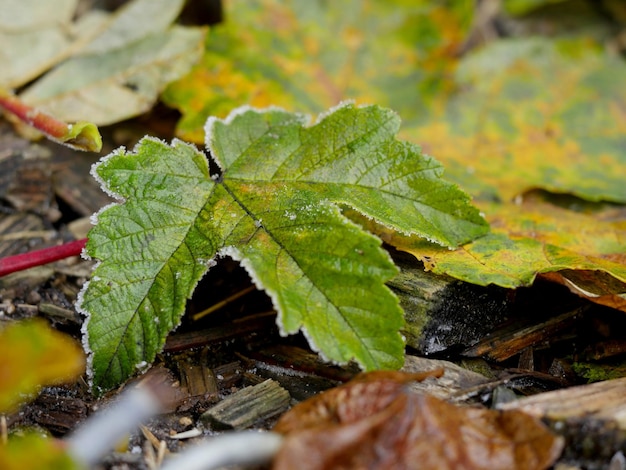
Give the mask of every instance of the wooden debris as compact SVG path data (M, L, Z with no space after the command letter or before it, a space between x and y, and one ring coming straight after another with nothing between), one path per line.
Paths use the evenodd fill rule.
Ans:
M582 354L585 359L596 361L621 355L626 354L626 340L622 339L610 339L598 342L587 347Z
M200 354L185 358L177 361L177 365L180 376L181 390L188 396L178 405L178 411L194 409L200 412L206 410L209 405L217 402L219 393L217 381L215 374L207 365L207 357L208 350L206 349Z
M233 361L213 368L213 372L218 382L220 389L225 390L238 385L241 381L244 373L242 365L239 361Z
M217 396L218 390L216 378L214 372L206 365L205 361L200 360L195 363L184 361L178 363L179 370L181 377L181 385L186 388L191 396L203 396L208 395Z
M400 304L405 312L406 325L403 331L407 344L423 354L437 353L452 347L467 347L480 340L498 324L504 322L510 312L506 289L493 286L485 287L465 283L452 278L427 272L413 259L408 259L400 253L393 253L396 264L401 268L401 272L387 284L400 299Z
M582 417L613 421L622 429L626 430L626 378L622 378L547 392L520 399L514 402L502 405L500 409L517 409L541 418L545 418L556 421Z
M42 235L47 232L44 231L44 225L41 218L32 214L0 214L0 232L5 238L0 239L0 257L4 257L33 249L33 245L41 244L44 240ZM11 234L10 238L5 236Z
M267 370L272 366L276 366L283 369L282 372L286 375L300 375L313 374L333 381L342 382L346 382L362 371L356 365L336 366L328 363L321 359L319 355L307 350L295 346L276 344L246 354L241 356L249 360L252 359L255 366Z
M529 347L544 341L548 341L552 335L564 330L572 325L580 315L582 315L588 308L588 306L582 306L549 319L543 322L535 323L529 326L524 326L510 330L506 329L485 337L473 346L465 350L462 354L471 357L485 357L497 361L503 361L507 359Z
M76 428L77 424L83 421L87 416L87 406L81 399L67 396L63 396L57 393L56 394L53 388L51 392L42 392L35 401L25 407L22 411L22 418L27 422L36 424L45 428L59 435L63 435Z
M609 462L614 460L616 456L626 448L626 377L542 393L499 405L498 410L519 410L542 419L549 424L552 430L566 438L566 445L562 460L579 468L609 468Z
M256 290L256 288L253 284L247 287L214 304L210 307L204 310L193 315L192 318L193 321L197 321L202 318L212 313L217 311L232 302Z
M282 387L289 391L292 398L297 401L302 401L323 391L336 386L350 379L360 371L355 368L334 366L323 362L318 355L304 349L287 345L274 345L253 353L239 353L238 355L244 359L248 369L253 371L245 373L246 383L252 383L270 378L279 382Z
M60 153L65 149L59 149L55 157L55 161L57 168L53 182L55 195L70 207L73 211L81 216L90 216L102 208L115 200L102 191L98 184L90 175L90 167L97 160L98 156L85 155L81 155L81 159L72 158L70 153L64 158Z
M416 356L406 355L405 364L401 371L412 373L443 369L443 375L435 380L435 379L428 378L420 382L411 383L410 388L415 391L432 395L442 399L450 399L466 390L471 390L482 384L489 383L489 378L481 374L466 369L448 361L442 360L429 359Z
M290 394L274 380L269 379L257 385L244 388L223 400L201 415L200 419L216 428L226 429L231 428L240 430L248 428L260 422L284 412L288 408L290 401Z
M35 288L47 281L54 273L54 269L48 265L29 269L11 274L6 276L0 277L0 295L4 298L12 299L16 297L23 297L34 288Z
M0 197L10 203L12 207L21 212L34 212L45 216L51 221L59 220L60 214L54 205L51 176L51 151L43 146L26 141L21 145L4 153L0 154Z
M81 324L81 319L77 312L74 310L63 308L48 302L41 302L38 307L38 310L42 315L50 317L59 322L65 324Z
M235 324L222 325L211 328L170 335L166 341L164 348L164 352L173 352L205 346L212 343L223 341L234 338L244 338L246 334L250 334L260 330L267 330L272 327L275 327L275 312L267 315L253 316L243 319Z

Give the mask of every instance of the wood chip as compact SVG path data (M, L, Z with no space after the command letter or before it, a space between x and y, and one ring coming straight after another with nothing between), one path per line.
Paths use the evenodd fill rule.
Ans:
M623 469L621 451L626 448L626 378L621 378L542 393L496 406L501 410L518 410L540 418L549 425L551 429L565 438L566 445L561 459L566 463L575 465L575 468L610 468Z
M240 430L248 428L259 422L275 416L283 412L288 408L290 401L290 394L274 380L269 379L259 384L245 388L228 397L201 415L200 419L204 422L211 424L215 427L225 429L231 428Z
M506 330L487 336L471 347L465 350L462 354L469 357L485 357L497 361L503 361L519 353L523 350L531 346L550 340L555 334L560 332L571 326L576 320L580 316L590 307L582 306L549 319L543 322L521 327L512 331Z
M554 420L564 420L572 418L591 418L614 421L621 429L626 430L626 378L604 381L591 384L547 392L520 399L510 403L503 404L499 408L504 410L517 409L538 417Z

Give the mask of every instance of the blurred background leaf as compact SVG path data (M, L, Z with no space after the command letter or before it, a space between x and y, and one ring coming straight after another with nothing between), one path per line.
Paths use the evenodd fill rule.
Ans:
M65 451L63 443L59 440L54 439L33 431L29 431L24 436L12 436L6 444L0 446L0 467L4 470L77 470L80 468Z
M57 384L75 380L84 370L85 366L84 354L80 345L68 336L53 329L45 321L24 321L7 326L0 331L0 412L13 411L19 404L35 394L41 386Z
M506 202L530 189L541 188L560 193L570 193L586 199L626 202L626 187L623 183L626 171L613 171L626 166L626 90L622 85L626 72L626 64L620 59L602 51L597 44L587 40L556 40L532 38L498 41L467 57L460 64L457 75L458 91L448 100L442 113L433 115L430 123L405 130L404 136L419 143L446 166L448 176L480 199L494 199Z
M183 118L178 127L179 136L199 143L204 140L203 127L209 115L223 117L236 107L245 104L260 107L275 105L291 111L318 113L346 99L353 99L359 104L376 104L394 109L408 122L419 122L434 96L445 95L449 92L457 55L471 26L474 2L469 0L431 2L424 0L395 0L384 2L352 0L343 1L340 8L320 1L226 0L226 21L213 29L208 36L204 56L191 74L169 87L164 95L164 102L181 110Z
M91 10L74 18L78 5L76 0L53 2L3 0L0 4L6 21L0 20L0 41L3 45L0 51L0 88L8 89L28 87L19 94L22 101L54 116L61 121L90 121L97 125L112 124L150 110L167 84L185 74L200 57L205 31L201 28L171 26L183 8L184 0L132 0L113 13L100 10Z

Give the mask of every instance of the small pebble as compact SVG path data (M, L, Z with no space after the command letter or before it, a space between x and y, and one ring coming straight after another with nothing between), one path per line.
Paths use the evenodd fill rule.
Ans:
M31 290L27 295L25 299L26 302L30 304L35 305L39 304L41 301L41 295L35 290Z
M179 423L180 425L185 427L190 426L193 424L193 420L189 417L188 416L184 416L179 419Z

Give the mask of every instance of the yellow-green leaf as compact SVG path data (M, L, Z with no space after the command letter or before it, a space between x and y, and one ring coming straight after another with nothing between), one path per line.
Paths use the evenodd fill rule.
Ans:
M65 451L62 441L44 436L34 432L29 432L23 436L12 436L6 444L0 444L0 468L3 470L77 470L80 468Z
M43 320L19 322L6 327L0 331L0 412L11 411L27 398L33 396L41 386L58 384L74 380L84 371L85 364L83 352L79 345L70 337L51 328Z
M429 123L405 130L403 136L420 144L444 163L448 176L479 199L497 199L506 203L529 189L541 188L560 193L570 193L592 201L606 200L626 203L626 111L626 90L621 77L626 76L626 65L622 60L601 51L588 41L534 39L501 40L463 60L458 69L458 93L448 100L441 114L431 113Z
M626 93L620 77L626 76L626 64L585 41L535 39L499 41L464 59L457 70L458 90L438 112L431 113L430 123L404 130L404 135L420 143L445 163L447 176L469 191L491 225L492 233L452 252L412 240L399 241L398 235L390 235L391 242L416 255L429 269L478 284L492 283L507 287L529 285L539 273L578 271L607 273L612 279L605 289L590 285L587 279L580 285L571 280L576 276L550 277L567 285L575 292L600 303L624 309L626 294L626 217L623 206L592 201L626 202ZM535 191L538 187L551 193Z
M426 268L438 273L444 273L471 283L486 285L491 283L510 288L532 284L537 274L569 270L600 271L607 273L615 280L611 283L604 281L611 294L626 297L626 218L620 206L579 203L588 211L576 211L553 204L554 199L537 194L530 194L517 204L480 203L479 207L486 213L493 232L453 251L445 250L420 240L387 232L385 239L401 249L411 253L424 262ZM600 294L595 295L587 288L587 296L582 291L578 293L596 301ZM619 307L619 301L615 298L615 305Z
M179 136L200 143L204 139L203 126L209 116L225 117L234 107L245 105L260 107L276 105L291 111L316 113L335 105L341 100L350 99L363 104L375 104L392 108L399 113L405 123L419 122L435 93L448 93L456 57L471 23L475 3L470 0L449 0L434 2L426 0L345 0L339 5L317 0L298 1L256 0L227 0L225 4L226 20L211 31L207 38L206 49L203 59L190 75L168 88L164 95L165 102L183 111L183 118L178 127Z

